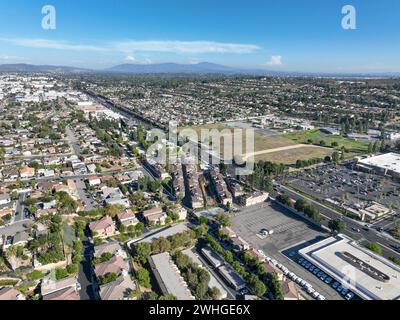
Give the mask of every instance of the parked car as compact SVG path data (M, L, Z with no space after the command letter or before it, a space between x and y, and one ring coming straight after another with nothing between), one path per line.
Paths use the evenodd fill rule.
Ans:
M336 290L340 284L339 282L334 282L332 286L332 288Z
M327 277L324 282L327 284L329 284L334 280L330 277Z
M306 290L307 293L312 294L315 292L315 289L311 288L313 287L308 287Z
M248 294L249 292L250 291L246 288L244 288L239 291L240 295L244 296Z
M313 298L317 299L320 295L318 292L313 292L315 293L312 293Z
M345 298L346 300L350 300L354 298L354 293L350 292L346 294Z

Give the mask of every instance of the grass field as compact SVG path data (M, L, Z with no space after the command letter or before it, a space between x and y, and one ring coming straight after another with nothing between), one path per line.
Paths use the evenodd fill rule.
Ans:
M344 138L343 136L335 136L323 133L319 130L312 130L308 131L304 131L286 134L283 137L291 140L296 143L309 143L310 140L311 142L319 145L320 141L325 141L326 146L330 146L332 142L337 142L339 146L338 149L339 149L343 146L349 150L349 156L356 154L365 153L368 151L368 147L369 143L360 141L356 141Z
M333 149L314 146L306 146L302 147L270 153L262 154L255 156L255 161L268 161L278 163L286 164L288 165L295 164L297 160L309 160L315 158L324 158L329 155L330 156L334 151Z

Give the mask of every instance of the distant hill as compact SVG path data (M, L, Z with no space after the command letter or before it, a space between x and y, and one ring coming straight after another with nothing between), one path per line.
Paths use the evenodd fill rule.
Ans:
M169 73L197 73L201 74L218 73L236 73L241 72L237 69L213 63L203 62L204 63L192 64L163 63L159 64L121 64L105 70L105 71L110 72L127 73L146 74Z
M346 74L330 73L310 73L279 71L273 71L262 69L243 69L206 62L195 64L162 63L158 64L122 64L107 69L99 70L88 69L75 67L65 66L37 65L27 64L6 64L0 65L0 72L15 72L38 73L67 73L71 74L82 73L114 73L137 74L206 74L237 75L262 76L297 77L312 77L357 78L376 78L399 77L400 73L396 72L388 73L350 73Z
M73 73L92 72L90 71L92 70L73 67L63 66L38 65L24 64L2 64L4 65L0 65L0 72L41 72L48 73L46 72L55 73Z

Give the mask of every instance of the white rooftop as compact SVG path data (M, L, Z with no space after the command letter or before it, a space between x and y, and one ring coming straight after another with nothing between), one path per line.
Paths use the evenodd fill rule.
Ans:
M370 166L372 166L392 171L398 173L400 173L400 154L392 153L389 153L381 155L372 157L365 159L359 161L359 163Z
M299 251L302 256L318 267L338 280L347 279L345 285L363 298L369 300L400 300L400 268L388 260L375 254L367 249L358 245L354 240L344 235L337 235L339 236L329 238L305 248ZM362 262L363 266L375 269L374 272L378 272L388 277L386 281L373 277L365 271L362 271L360 267L356 267L346 261L342 255L344 252L349 254L354 258Z

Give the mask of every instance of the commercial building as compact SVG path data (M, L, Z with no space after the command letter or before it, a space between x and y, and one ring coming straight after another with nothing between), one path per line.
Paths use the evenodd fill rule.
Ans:
M382 155L370 157L368 158L359 160L357 164L357 168L364 171L369 171L374 172L377 174L393 176L396 176L400 174L400 154L392 153L388 153Z
M341 234L334 237L329 238L298 251L302 256L319 268L334 278L343 282L345 286L364 299L369 300L400 300L400 267L394 264L390 261L374 253L363 247L347 236Z

